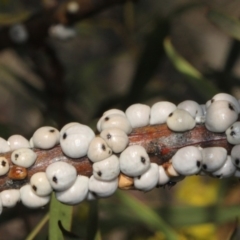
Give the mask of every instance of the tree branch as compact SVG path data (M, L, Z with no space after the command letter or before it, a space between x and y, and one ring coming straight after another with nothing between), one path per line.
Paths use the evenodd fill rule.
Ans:
M206 147L217 146L226 148L229 154L233 146L227 142L225 133L214 133L207 130L204 125L198 125L190 131L179 133L173 132L168 128L166 124L160 125L148 126L134 129L129 136L129 145L141 145L146 149L150 157L151 161L161 165L166 162L169 161L176 151L181 148L190 145L195 146ZM75 159L70 158L64 155L59 145L52 149L46 150L34 149L38 157L34 165L26 170L29 172L24 180L13 180L7 175L0 177L0 191L13 188L19 188L28 182L33 174L37 172L44 171L52 162L61 161L67 162L74 166L79 174L87 176L92 176L92 164L88 158L86 157ZM14 165L11 162L11 151L0 155L6 157L12 169Z
M32 16L24 22L22 23L26 30L29 38L20 45L36 47L42 46L48 36L49 30L50 27L55 24L71 25L76 22L91 16L97 13L106 8L111 7L117 4L122 4L128 0L100 0L96 1L90 0L79 0L75 1L79 6L78 10L73 13L69 12L68 5L71 1L67 1L54 9L44 10ZM9 31L12 26L8 26L1 29L0 34L0 50L5 48L9 48L19 46L19 43L17 43L9 36Z

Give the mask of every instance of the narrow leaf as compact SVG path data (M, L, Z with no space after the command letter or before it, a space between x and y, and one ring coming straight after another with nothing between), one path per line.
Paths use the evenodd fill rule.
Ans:
M122 203L125 206L126 210L124 211L132 211L138 219L140 221L141 221L154 231L158 230L162 231L165 235L166 239L170 239L173 240L178 239L177 235L171 227L162 219L160 215L159 215L155 212L149 207L142 203L138 200L123 192L118 191L117 194Z
M53 192L50 205L50 211L49 230L49 240L64 240L64 238L61 230L59 227L59 221L61 222L62 226L65 230L70 231L72 218L73 208L73 206L71 206L65 205L61 203L55 198L55 194Z
M207 100L219 92L220 92L213 84L203 77L201 73L196 69L187 61L177 53L172 44L170 38L165 38L164 43L165 50L167 55L177 70L185 76L186 76L186 81L202 96Z
M49 214L47 213L37 225L33 230L28 236L26 239L26 240L30 240L34 239L41 230L45 224L46 224L49 219Z
M101 239L99 230L98 229L98 201L90 201L89 204L89 215L87 229L87 240L99 240Z
M207 15L208 19L212 22L218 27L232 37L238 39L236 40L240 40L240 22L239 20L224 14L213 10L210 10Z

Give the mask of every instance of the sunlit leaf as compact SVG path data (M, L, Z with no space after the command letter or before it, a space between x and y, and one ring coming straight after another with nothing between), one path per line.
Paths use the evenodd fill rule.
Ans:
M209 99L220 91L210 82L202 76L202 74L187 61L181 56L178 54L171 42L170 38L166 37L164 41L164 45L166 53L169 58L177 70L185 76L186 76L186 80L195 90L196 91L203 96L206 100Z

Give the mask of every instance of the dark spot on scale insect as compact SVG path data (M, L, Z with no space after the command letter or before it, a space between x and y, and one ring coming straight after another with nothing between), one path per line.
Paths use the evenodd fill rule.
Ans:
M49 130L49 132L54 133L55 131L56 130L53 129Z
M214 176L217 178L221 178L222 176L222 174Z
M175 186L177 182L173 181L170 181L165 184L161 186L165 189L166 187L170 190L173 186Z
M214 99L211 99L211 103L215 102L214 101Z
M169 114L169 117L173 116L173 112Z
M142 155L141 157L141 161L144 165L146 161L146 160Z
M201 162L199 161L197 161L196 164L198 168L201 166Z
M107 139L111 139L112 135L111 137L111 134L108 133L107 135Z
M229 102L228 106L230 110L234 111L234 108L233 107Z
M138 179L141 179L141 174L139 177L138 175Z
M97 194L95 192L91 191L89 192L92 193L93 196L96 197L97 197Z
M233 127L232 125L230 129L231 129L232 131Z
M16 161L17 160L19 156L19 154L15 154L14 156Z
M112 152L110 149L108 153L111 154Z
M53 176L52 181L57 184L58 180L57 182L57 177L55 176Z
M4 168L6 165L6 161L2 160L1 164Z
M236 135L235 131L231 131L230 134L232 136Z
M207 170L207 165L206 164L202 164L204 165L202 166L204 170Z
M104 152L106 150L106 146L103 144L102 143L101 147Z
M63 139L66 139L67 138L67 134L65 132L63 135Z
M109 117L107 117L103 120L108 121L109 119Z
M238 158L235 160L235 164L238 165L239 165L240 161Z
M100 171L97 172L97 173L100 178L102 176L102 172Z
M34 185L33 184L32 189L36 192L37 191L37 187Z

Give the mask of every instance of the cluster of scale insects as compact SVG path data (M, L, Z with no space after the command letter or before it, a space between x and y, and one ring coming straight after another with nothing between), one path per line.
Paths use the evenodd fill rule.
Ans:
M235 97L225 93L219 93L202 106L191 100L184 101L177 105L166 101L157 102L152 107L142 104L133 104L124 112L117 109L112 109L104 112L97 124L98 136L94 133L92 129L85 125L75 122L67 124L59 131L55 128L47 126L37 129L29 141L20 135L13 135L6 141L0 137L0 153L11 152L11 162L4 157L0 157L0 176L8 175L9 179L16 180L25 179L27 175L27 169L33 166L38 157L36 149L50 149L60 144L63 154L73 160L86 156L92 163L92 177L79 175L75 167L69 163L60 160L49 164L45 171L33 174L28 183L19 189L8 189L0 192L0 213L3 207L14 207L19 200L26 206L32 208L42 207L49 202L51 193L55 192L56 197L60 202L71 205L75 205L86 199L90 200L103 197L107 197L113 194L117 188L124 189L136 189L146 192L156 187L161 186L170 188L187 176L196 174L224 178L234 176L240 178L240 124L237 120L240 112L240 103ZM211 147L203 148L195 146L187 146L178 150L169 161L160 166L151 162L148 154L144 147L137 145L130 145L128 136L132 131L132 129L157 124L166 124L172 132L183 132L191 130L198 124L204 124L208 130L217 133L225 133L227 141L233 145L230 156L224 147Z

